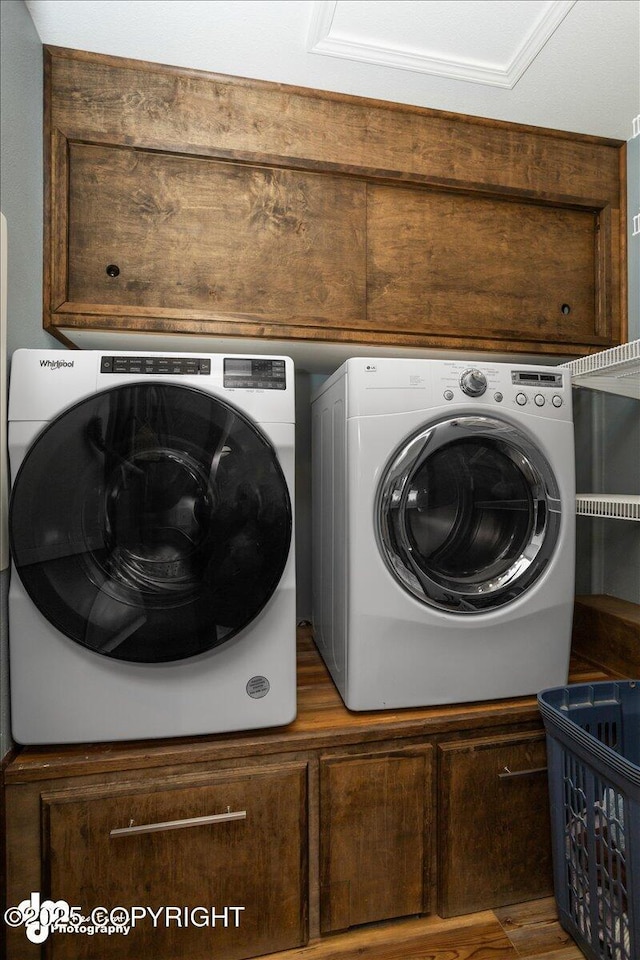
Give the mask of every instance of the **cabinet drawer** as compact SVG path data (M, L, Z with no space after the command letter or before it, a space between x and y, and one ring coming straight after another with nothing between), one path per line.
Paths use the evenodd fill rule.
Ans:
M56 933L46 943L50 960L138 960L142 957L236 960L304 944L307 936L306 813L307 771L304 762L284 765L120 785L110 788L80 787L43 796L44 896L81 906L82 916L89 916L93 908L151 907L157 920L145 914L127 934L84 936Z
M526 732L502 737L460 741L439 746L439 808L438 841L439 855L438 912L443 918L546 896L552 894L551 848L545 738L542 732Z
M423 747L390 754L346 757L324 760L321 766L321 928L323 932L342 929L364 923L425 912L427 908L426 880L428 875L432 797L432 747Z

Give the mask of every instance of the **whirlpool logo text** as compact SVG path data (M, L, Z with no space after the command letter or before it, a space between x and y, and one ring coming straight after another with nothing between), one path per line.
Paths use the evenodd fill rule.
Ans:
M57 370L63 368L74 368L74 361L59 359L61 360L44 359L46 360L40 360L40 366L43 368L47 368L51 370Z

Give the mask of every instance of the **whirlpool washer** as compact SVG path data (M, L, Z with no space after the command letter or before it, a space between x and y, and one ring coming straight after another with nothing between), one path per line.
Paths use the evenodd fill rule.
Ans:
M10 672L13 736L23 745L207 734L287 724L296 713L294 540L294 371L290 358L193 354L18 350L12 359L8 435L12 488L10 504L11 581L9 595Z
M313 459L313 622L317 644L349 709L372 710L520 696L567 683L574 592L575 512L574 445L570 378L567 372L552 366L444 360L351 359L318 390L312 405Z

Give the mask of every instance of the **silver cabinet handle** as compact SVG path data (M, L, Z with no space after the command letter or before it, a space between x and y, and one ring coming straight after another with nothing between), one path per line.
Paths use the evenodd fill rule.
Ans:
M246 810L233 812L228 809L226 813L179 820L136 825L132 819L128 827L113 829L109 832L110 837L127 836L173 830L246 819L247 815Z
M546 773L548 769L546 766L542 767L525 769L516 771L511 771L508 767L504 766L503 771L498 774L499 779L507 779L524 776Z

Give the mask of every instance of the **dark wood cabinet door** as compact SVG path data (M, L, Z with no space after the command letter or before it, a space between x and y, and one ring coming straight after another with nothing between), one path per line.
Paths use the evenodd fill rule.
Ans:
M423 747L395 753L325 759L321 765L320 853L321 857L321 931L328 932L374 921L426 912L428 905L427 887L432 815L432 747Z
M550 343L589 342L598 336L596 306L598 217L592 209L576 209L431 190L370 186L368 191L367 226L369 261L368 316L371 329L388 331L391 337L402 333Z
M543 733L525 732L500 737L458 741L439 745L438 912L444 918L551 895L553 891L545 737Z
M346 325L362 326L365 314L364 183L335 176L82 143L69 144L69 202L68 299L70 307L128 312L132 317L171 316L178 325L182 319L235 318L238 334L247 320L315 325L336 316Z
M129 933L91 936L53 933L47 943L49 960L139 960L143 957L235 960L302 945L307 937L306 821L306 763L290 763L286 765L146 782L113 784L110 788L78 787L43 796L44 890L47 897L80 906L83 916L89 916L96 906L110 912L116 908L149 907L154 913L139 917Z

